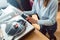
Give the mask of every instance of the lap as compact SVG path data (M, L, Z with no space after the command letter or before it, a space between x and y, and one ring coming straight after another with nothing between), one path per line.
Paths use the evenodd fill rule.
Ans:
M41 25L40 31L44 31L48 32L53 33L56 31L57 27L57 21L54 25L50 26Z

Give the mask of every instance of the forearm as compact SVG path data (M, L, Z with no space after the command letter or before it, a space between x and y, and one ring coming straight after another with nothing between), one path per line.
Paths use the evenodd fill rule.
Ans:
M38 19L37 24L41 25L45 25L48 26L52 25L57 21L53 20L48 20L50 19L46 20L39 20Z

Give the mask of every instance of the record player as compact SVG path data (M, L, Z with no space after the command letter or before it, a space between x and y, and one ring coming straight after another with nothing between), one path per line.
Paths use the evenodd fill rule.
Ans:
M0 27L1 31L2 29L3 35L2 40L17 40L21 38L28 33L34 29L34 28L29 22L25 20L26 16L22 15L21 16L22 12L18 9L16 8L9 4L9 5L6 9L2 10L2 13L6 13L4 15L0 16L0 21L1 19L0 24L1 29ZM7 11L8 9L9 11L9 12ZM10 11L10 10L11 10L12 11ZM17 16L16 17L16 15L17 15Z

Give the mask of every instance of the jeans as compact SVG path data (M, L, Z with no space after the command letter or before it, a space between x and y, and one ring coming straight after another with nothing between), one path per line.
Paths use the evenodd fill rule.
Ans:
M20 8L18 2L15 0L8 0L6 1L17 8Z
M26 11L28 11L32 9L30 4L29 0L18 0L22 3L19 4L16 0L7 0L8 2L9 3L17 8L21 9L21 10ZM22 7L22 9L20 8Z
M54 34L57 28L57 21L54 25L50 26L41 25L40 32L44 34L45 36L47 32L48 33L50 37L49 39L52 40L56 40L56 38Z

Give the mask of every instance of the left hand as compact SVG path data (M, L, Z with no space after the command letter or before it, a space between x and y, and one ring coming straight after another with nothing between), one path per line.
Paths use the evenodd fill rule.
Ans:
M26 19L27 20L33 24L37 23L37 20L33 19L33 18L28 16Z

